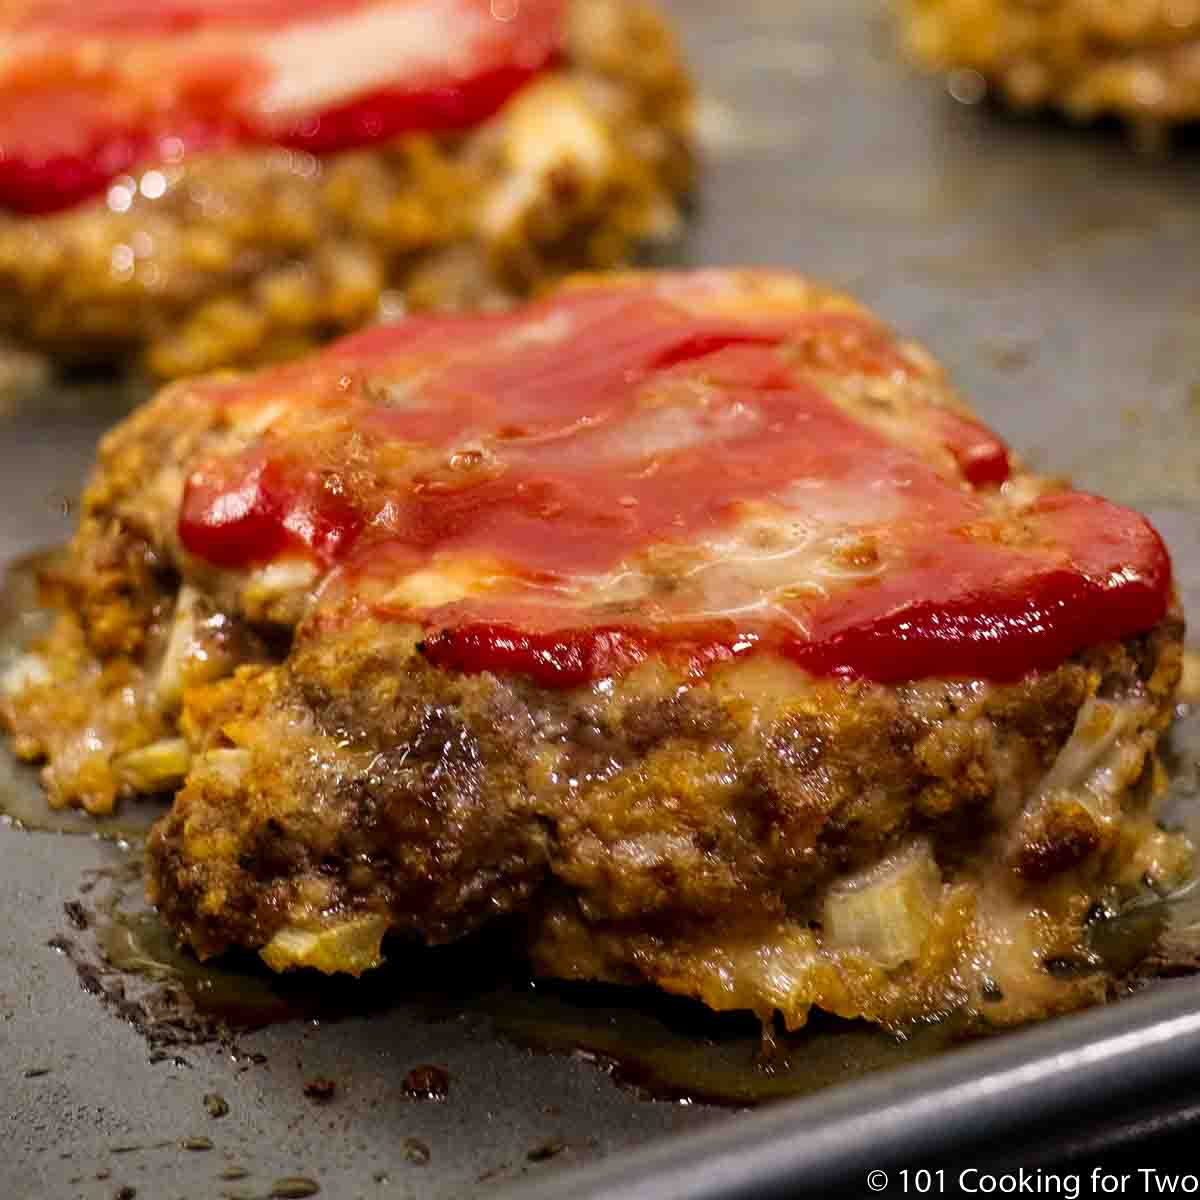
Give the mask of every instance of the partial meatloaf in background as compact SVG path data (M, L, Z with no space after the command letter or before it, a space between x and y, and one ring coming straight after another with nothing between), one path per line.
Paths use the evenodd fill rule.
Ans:
M1081 120L1114 113L1143 128L1200 120L1200 6L1175 0L1054 0L1033 4L1023 0L897 0L906 45L918 59L938 69L963 68L979 72L1009 103L1022 108L1053 106Z
M418 317L363 332L295 365L172 385L104 439L73 544L43 582L58 624L4 679L4 715L20 755L44 759L49 802L103 812L138 791L175 793L148 846L148 891L171 927L203 957L246 946L274 967L358 973L378 963L385 933L436 944L494 925L545 975L652 985L799 1027L812 1007L892 1025L964 1008L995 1024L1030 1019L1100 999L1111 981L1090 947L1088 922L1148 887L1167 888L1190 871L1190 847L1154 821L1162 777L1156 756L1180 671L1182 628L1164 545L1140 515L1028 475L962 403L932 360L845 298L785 273L705 272L583 279L522 310L469 317Z
M165 378L289 356L343 331L413 308L496 307L576 268L604 268L626 261L643 242L673 235L692 173L690 87L673 37L651 5L640 0L311 0L291 5L247 0L213 9L194 0L135 7L118 0L75 5L39 0L0 11L7 49L0 71L0 337L69 359L132 361Z

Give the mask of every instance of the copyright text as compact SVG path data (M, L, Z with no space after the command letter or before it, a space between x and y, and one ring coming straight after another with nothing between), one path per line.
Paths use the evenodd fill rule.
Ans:
M871 1193L914 1196L961 1195L991 1197L1049 1196L1073 1200L1095 1196L1200 1196L1200 1174L1186 1174L1161 1171L1155 1168L1144 1168L1128 1172L1109 1172L1098 1166L1089 1173L1055 1173L1021 1168L1003 1172L993 1172L972 1168L948 1172L944 1170L906 1169L887 1172L876 1170L867 1173L866 1182Z

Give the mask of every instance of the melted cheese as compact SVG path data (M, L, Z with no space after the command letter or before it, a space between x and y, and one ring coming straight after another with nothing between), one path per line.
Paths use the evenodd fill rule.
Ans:
M270 73L270 81L254 105L263 115L280 116L333 107L359 95L401 82L405 87L432 75L466 76L489 29L481 10L464 6L459 0L421 0L417 3L378 5L344 15L296 25L258 38L257 51Z
M282 144L321 155L410 133L472 128L490 117L557 56L563 37L562 0L524 0L511 15L498 14L488 0L306 0L290 5L268 0L208 4L195 0L136 5L117 0L65 7L54 0L37 0L29 5L0 5L0 205L31 213L50 212L103 193L120 175L200 153L217 153L245 145Z
M482 665L486 645L509 661L572 662L568 675L641 661L661 638L720 656L770 644L815 672L893 679L940 673L1004 679L1057 663L1082 646L1146 629L1166 611L1170 569L1159 539L1140 517L1090 497L1004 485L1010 469L1005 447L953 402L934 370L875 323L787 277L705 273L574 289L521 313L465 318L417 318L355 337L308 362L228 384L196 384L193 397L222 410L222 427L242 430L243 453L218 444L189 474L178 532L188 552L223 568L307 554L323 573L319 604L326 615L371 608L439 632L430 650L458 666Z

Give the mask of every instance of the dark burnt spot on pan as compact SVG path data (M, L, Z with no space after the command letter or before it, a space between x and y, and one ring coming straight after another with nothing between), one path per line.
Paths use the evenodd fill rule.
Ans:
M316 1077L306 1081L303 1085L303 1093L308 1099L321 1103L327 1103L333 1099L337 1090L337 1084L335 1080L325 1077Z
M80 906L88 920L82 930L64 908L65 929L53 943L73 964L81 985L144 1035L154 1061L178 1061L186 1047L209 1041L228 1047L241 1071L266 1060L239 1049L245 1031L281 1021L333 1020L401 1009L418 1021L483 1020L480 1032L540 1053L573 1055L608 1073L615 1083L639 1096L675 1102L743 1107L812 1090L845 1077L845 1063L852 1060L855 1073L925 1058L973 1034L967 1015L899 1035L815 1014L807 1030L791 1035L779 1030L765 1054L760 1023L748 1014L714 1014L699 1003L649 990L529 980L526 968L512 961L510 947L518 932L470 938L459 944L426 950L398 937L385 943L386 965L358 980L319 977L305 971L274 976L253 955L232 955L203 965L181 950L155 914L144 907L137 861L86 880L96 888ZM1089 924L1098 961L1135 964L1157 932L1128 912L1113 914L1100 905ZM1152 976L1193 972L1199 962L1176 949L1150 960L1142 974L1127 981L1126 987ZM154 980L137 974L152 963ZM985 995L981 1012L998 998Z
M543 1163L555 1158L564 1153L569 1148L567 1142L563 1138L554 1137L541 1142L528 1150L526 1154L527 1161L534 1163Z
M793 1035L778 1029L765 1053L761 1024L747 1013L715 1014L697 1002L647 989L529 980L524 968L510 958L511 937L477 936L455 945L426 949L394 937L385 946L388 963L359 980L327 978L304 972L275 976L251 955L231 956L202 965L178 947L157 916L143 907L135 871L97 877L100 888L89 900L90 925L85 931L68 930L54 944L72 962L82 986L145 1036L156 1061L176 1059L184 1048L211 1040L229 1048L243 1071L264 1058L240 1051L238 1040L247 1030L282 1021L332 1021L398 1009L427 1022L483 1018L492 1035L536 1052L576 1056L607 1072L616 1084L641 1096L670 1101L741 1107L809 1091L843 1077L848 1059L864 1070L921 1059L972 1034L967 1014L897 1036L861 1024L815 1014L806 1030ZM418 1070L403 1082L409 1090L435 1100L444 1090L436 1070ZM1121 919L1094 923L1122 945ZM154 980L143 979L130 967L153 964ZM1146 951L1141 939L1130 961Z
M186 986L148 952L154 940L142 940L146 931L159 925L156 917L143 911L135 915L122 912L119 902L132 891L140 897L140 872L135 861L98 874L91 882L105 884L93 906L84 906L81 901L69 901L64 909L71 930L49 938L47 946L62 955L72 967L81 988L98 999L112 1015L132 1026L146 1040L149 1062L167 1062L184 1068L190 1065L181 1052L190 1047L217 1042L232 1047L236 1044L236 1027L222 1015L207 1013L195 1003ZM205 1097L204 1103L211 1115L217 1115L221 1097ZM164 928L161 934L164 946L170 943Z
M402 1151L405 1161L415 1166L428 1166L432 1159L432 1151L427 1143L417 1137L406 1137L402 1144Z
M308 1197L316 1196L321 1190L320 1185L313 1179L301 1176L284 1177L275 1181L268 1195L271 1200L304 1200Z
M402 1085L403 1093L411 1099L440 1102L446 1100L450 1091L450 1074L446 1068L430 1064L423 1064L413 1068L405 1075Z

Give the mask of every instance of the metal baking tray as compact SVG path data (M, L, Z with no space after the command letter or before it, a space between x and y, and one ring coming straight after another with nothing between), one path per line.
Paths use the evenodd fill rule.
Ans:
M503 931L462 950L401 957L363 984L274 981L244 963L192 974L137 904L137 838L145 807L98 831L39 815L33 774L0 757L0 796L45 831L0 823L0 1196L14 1200L300 1196L462 1198L494 1194L582 1199L867 1194L867 1170L892 1173L885 1195L901 1195L899 1169L1004 1154L1010 1167L1106 1152L1190 1125L1200 1107L1200 981L1162 982L1105 1009L961 1047L952 1028L932 1029L904 1044L839 1022L818 1022L768 1074L757 1065L754 1027L641 993L531 985L506 971ZM939 355L983 414L1034 466L1147 511L1170 543L1185 605L1200 608L1200 153L1185 141L1170 155L1145 158L1113 127L1081 129L962 105L898 60L885 12L874 0L670 0L701 85L706 171L694 221L667 263L789 265L848 289ZM0 376L0 559L8 561L64 539L96 437L130 405L129 390L101 380L46 381L7 363ZM1200 722L1184 709L1173 737L1176 817L1192 824ZM1200 910L1188 897L1170 908L1171 934L1183 946ZM747 1114L746 1101L812 1093ZM1129 919L1152 932L1164 914L1150 910ZM20 615L0 604L9 631Z

